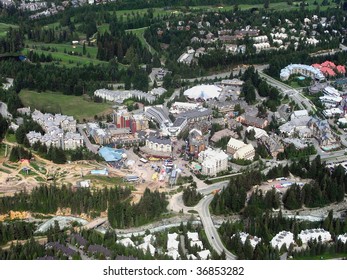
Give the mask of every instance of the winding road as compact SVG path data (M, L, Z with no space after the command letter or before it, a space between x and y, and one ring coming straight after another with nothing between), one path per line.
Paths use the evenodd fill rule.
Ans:
M221 182L208 186L206 185L203 187L198 189L199 192L204 195L204 196L196 206L192 207L188 207L184 205L182 197L182 192L174 195L171 199L168 208L173 211L177 212L182 211L186 213L192 210L197 211L199 215L205 231L205 233L210 244L217 253L220 254L224 251L226 255L226 259L231 260L235 260L237 257L226 249L222 242L216 229L213 223L209 209L209 205L213 199L213 194L210 193L215 190L219 190L225 188L228 184L229 180Z

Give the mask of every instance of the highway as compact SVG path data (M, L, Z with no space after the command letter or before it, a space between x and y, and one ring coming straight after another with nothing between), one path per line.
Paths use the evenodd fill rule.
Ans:
M204 197L194 208L198 212L205 231L205 233L207 237L210 244L216 252L220 255L224 251L226 255L226 259L229 260L235 260L237 257L226 249L223 244L215 227L211 218L209 207L210 204L213 199L214 194L210 194L210 195Z
M285 94L287 94L289 98L293 100L301 109L308 109L306 110L311 111L315 112L317 110L315 105L300 92L296 89L293 88L288 85L277 80L269 76L261 71L259 71L259 75L263 78L271 85L281 91Z

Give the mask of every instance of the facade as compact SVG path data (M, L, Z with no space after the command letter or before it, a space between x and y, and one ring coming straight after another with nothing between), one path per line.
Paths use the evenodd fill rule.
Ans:
M255 150L252 144L248 144L242 147L234 153L233 157L235 158L233 159L240 159L249 160L253 160L255 156Z
M227 145L227 153L230 154L236 159L253 160L255 155L255 150L252 144L246 144L243 142L234 138L230 138L230 139Z
M208 149L199 153L199 162L201 163L202 167L202 174L205 175L211 176L215 176L220 172L228 169L228 155L223 152L224 151L218 150L213 150L209 147Z
M235 152L246 145L243 141L238 140L234 138L230 138L230 139L227 145L227 153L233 155L235 154Z
M171 140L167 138L152 136L151 136L147 139L146 140L146 147L153 151L158 152L171 153L172 151L172 149Z

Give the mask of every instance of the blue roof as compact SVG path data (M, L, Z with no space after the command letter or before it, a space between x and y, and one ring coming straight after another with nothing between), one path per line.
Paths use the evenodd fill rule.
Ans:
M116 150L112 148L108 147L102 147L99 151L99 155L104 158L105 161L110 162L118 161L122 159L122 154L125 152L122 150Z

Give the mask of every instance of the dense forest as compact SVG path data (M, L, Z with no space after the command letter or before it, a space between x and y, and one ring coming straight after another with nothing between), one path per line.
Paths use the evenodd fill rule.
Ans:
M298 234L303 230L314 228L323 228L331 233L333 240L340 234L347 232L347 220L343 221L339 219L333 219L333 215L332 210L329 214L323 221L318 222L302 221L294 219L290 219L283 217L281 210L277 215L271 215L267 211L263 215L250 218L243 221L233 222L229 221L222 224L218 231L220 232L221 238L225 243L228 249L236 253L239 259L279 259L279 255L286 251L283 248L275 249L268 245L272 238L279 232L283 230L292 232L294 236L294 240L299 244ZM292 251L293 247L289 248L290 253L293 253L293 256L298 258L306 256L311 257L322 254L326 252L335 253L347 253L347 246L340 242L333 244L323 244L319 242L309 242L306 250ZM261 242L253 249L249 242L242 243L239 237L239 232L246 232L253 236L261 237ZM234 234L235 238L230 238Z
M322 207L328 204L343 201L345 195L347 191L347 177L342 166L338 166L333 170L326 168L324 163L322 163L318 155L311 163L308 158L300 158L298 161L294 160L292 164L284 167L280 166L272 168L267 175L267 178L272 179L283 176L289 176L290 173L301 178L311 179L311 182L301 186L294 184L287 190L281 200L276 191L272 190L265 193L256 189L246 201L246 192L250 190L252 186L260 184L264 179L260 173L256 172L252 172L252 176L246 174L235 177L230 180L228 187L216 195L212 201L211 206L212 211L216 214L238 213L241 211L245 218L260 216L266 211L279 208L281 201L286 209L299 209L304 206L309 208L318 207Z
M21 192L16 194L12 197L4 197L0 198L0 214L8 213L10 210L19 211L29 211L46 214L51 214L56 212L60 208L71 208L71 213L74 214L88 213L93 216L97 216L102 212L108 210L108 217L110 224L114 227L121 228L142 225L160 217L162 213L166 212L167 201L165 199L165 195L158 192L152 192L147 188L143 196L137 204L130 203L131 190L127 188L115 188L90 191L90 189L74 189L63 186L59 188L54 185L49 186L41 186L34 189L30 194L26 192Z

